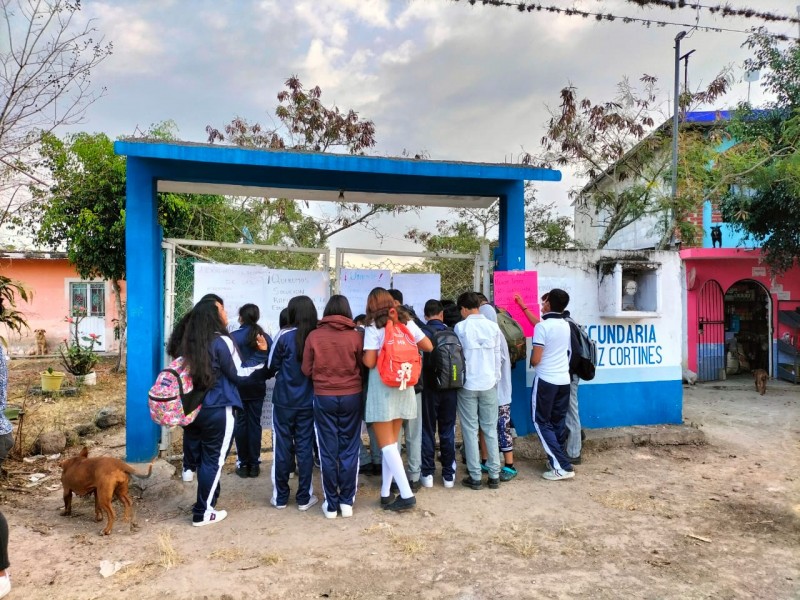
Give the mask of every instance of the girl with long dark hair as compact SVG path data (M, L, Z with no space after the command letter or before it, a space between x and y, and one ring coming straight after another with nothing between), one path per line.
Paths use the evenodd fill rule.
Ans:
M382 288L374 288L368 295L364 344L363 364L369 369L365 415L364 420L372 424L382 455L382 473L381 504L387 509L397 511L413 508L417 501L411 490L397 445L398 438L403 419L412 419L417 417L415 392L413 386L403 390L386 386L381 379L376 367L384 340L386 323L390 319L395 323L402 323L410 330L419 349L429 353L432 349L432 343L413 321L408 313L396 304L389 292ZM396 482L401 496L395 499L390 491L393 478Z
M241 477L259 477L262 430L261 421L261 413L266 391L266 382L260 380L254 383L239 387L239 391L243 406L243 410L237 413L235 419L234 435L237 451L237 462L236 473ZM231 333L231 337L237 344L242 360L246 363L251 359L256 358L261 362L268 360L268 352L272 342L270 338L258 323L260 316L259 306L249 303L239 307L239 320L240 328ZM266 352L260 351L258 347L259 336L266 339L268 348Z
M344 518L352 516L357 486L360 442L362 381L361 376L363 342L361 334L356 330L348 300L345 296L335 295L329 299L317 328L309 334L304 347L302 369L303 373L312 379L314 392L313 404L324 496L322 510L325 518L335 518L339 510Z
M227 515L227 511L214 509L220 492L220 480L223 464L233 436L234 420L234 410L242 410L242 403L237 386L250 384L265 378L266 370L263 363L252 367L244 367L235 345L227 332L227 316L222 305L212 300L206 300L199 303L193 308L185 324L185 330L180 350L196 389L207 390L202 402L202 407L195 421L184 428L184 445L189 447L192 455L199 458L197 474L197 498L193 510L193 526L203 526L223 520ZM258 349L264 353L267 349L267 341L262 336L257 339Z
M317 499L313 494L312 474L313 470L313 452L312 447L314 434L313 389L310 379L302 372L301 365L307 337L317 327L317 311L312 300L307 296L297 296L291 299L287 307L290 327L276 339L269 361L269 374L275 374L276 380L273 395L273 441L274 457L272 470L273 488L271 504L280 510L287 506L289 495L289 475L296 459L298 474L298 485L296 500L299 510L305 511L317 503Z

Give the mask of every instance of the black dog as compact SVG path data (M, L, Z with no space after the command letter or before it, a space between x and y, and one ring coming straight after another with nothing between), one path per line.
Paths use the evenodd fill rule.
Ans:
M720 226L712 226L711 229L711 234L712 248L716 248L718 243L720 248L722 247L722 234Z

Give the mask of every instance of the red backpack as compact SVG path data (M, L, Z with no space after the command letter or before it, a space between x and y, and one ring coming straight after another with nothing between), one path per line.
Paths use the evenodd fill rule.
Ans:
M405 390L408 386L412 387L418 382L421 372L421 357L413 336L407 327L399 322L395 323L390 319L386 322L384 341L378 357L377 368L382 381L387 386Z

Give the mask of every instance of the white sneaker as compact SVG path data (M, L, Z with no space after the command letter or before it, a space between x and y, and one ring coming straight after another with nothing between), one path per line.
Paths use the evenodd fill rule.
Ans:
M545 479L552 481L556 481L568 479L572 478L576 475L574 471L565 471L556 469L552 469L543 473L542 476Z
M302 505L298 505L298 510L302 511L306 511L318 503L318 499L315 495L311 495L309 500L307 504Z
M325 518L330 519L335 519L337 516L337 512L333 511L328 511L328 504L326 500L322 505L322 511Z
M182 471L182 480L185 482L191 482L194 480L195 472L191 470L186 469Z
M433 486L433 475L424 475L420 477L420 480L422 487L428 488L432 488Z
M10 576L7 569L6 574L0 578L0 598L4 597L11 591L11 587Z
M282 505L278 505L276 499L274 498L270 498L270 504L274 507L279 510L285 509L286 508L286 504Z
M443 484L445 488L453 488L454 486L455 480L455 476L453 479L449 480L445 478L443 478Z
M353 509L352 505L342 504L340 504L340 510L343 518L348 518L352 517L353 513Z
M209 515L201 521L193 521L192 525L196 527L201 527L206 525L215 523L219 522L223 520L227 517L227 512L224 510L211 510Z

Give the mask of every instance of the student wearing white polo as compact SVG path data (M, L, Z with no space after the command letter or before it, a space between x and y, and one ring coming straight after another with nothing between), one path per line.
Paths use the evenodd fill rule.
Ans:
M569 295L563 290L557 288L550 291L542 302L542 321L536 325L532 342L533 349L530 361L535 370L532 392L532 410L535 428L548 458L550 469L543 474L543 478L555 481L574 477L574 470L564 449L559 441L564 439L565 420L569 406L571 377L569 371L569 356L571 349L571 334L569 324L564 318L563 312L569 303Z

